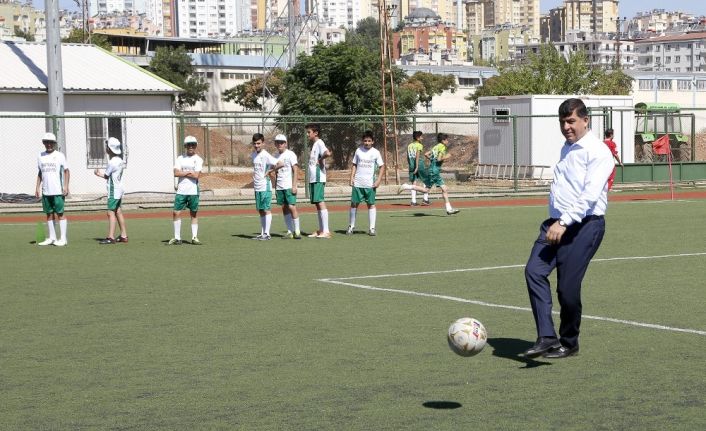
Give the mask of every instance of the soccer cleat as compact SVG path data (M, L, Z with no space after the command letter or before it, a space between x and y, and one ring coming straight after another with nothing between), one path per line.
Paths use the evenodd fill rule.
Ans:
M291 231L287 231L284 235L283 233L282 239L293 239L294 237L293 233Z
M349 225L346 231L346 235L353 235L354 231L353 232L354 227Z
M417 206L420 205L416 202L410 202L410 206Z
M43 241L37 243L38 246L44 246L53 245L55 241L54 239L50 239L48 238Z
M302 233L298 230L294 232L293 238L296 239L300 239L302 238L301 234Z
M376 232L375 228L371 228L368 232L368 235L371 236L376 236Z
M328 239L332 238L332 236L331 232L325 232L320 234L316 237L319 239Z
M423 199L422 204L424 206L429 206L430 204L430 200L426 199Z
M67 245L67 241L61 239L54 242L54 246L62 247Z
M460 211L459 209L455 209L451 208L453 209L449 210L446 211L447 215L453 215L459 213Z
M102 245L109 244L115 244L116 242L116 240L112 238L108 237L99 241L99 244L104 244Z
M251 239L256 240L260 240L263 236L263 234L260 234L256 236L251 238Z
M193 237L191 241L191 244L194 245L200 245L204 244L196 237Z
M128 243L128 237L119 236L115 241L117 242L115 243Z
M182 240L181 239L171 238L173 239L169 240L168 245L180 245L182 244Z
M259 237L259 240L264 241L271 240L271 236L267 234L264 234Z
M310 238L315 238L319 237L320 233L319 231L316 231L308 235L306 236Z

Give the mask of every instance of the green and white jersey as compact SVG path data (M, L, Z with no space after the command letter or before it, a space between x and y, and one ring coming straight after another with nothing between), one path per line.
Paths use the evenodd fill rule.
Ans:
M65 180L64 174L69 168L64 154L55 150L50 153L42 152L38 158L38 169L41 176L42 194L45 196L54 196L63 195L64 184Z
M253 176L254 192L260 192L271 191L272 189L270 178L266 174L270 168L277 164L277 159L263 149L259 153L254 151L251 155L253 166Z
M360 146L356 151L352 163L356 166L356 170L354 178L354 187L365 188L372 188L375 181L378 170L384 163L380 152L375 148L366 149L364 146Z
M288 149L279 155L277 160L283 162L283 167L277 170L276 190L285 190L293 188L293 182L292 170L298 163L296 153Z
M326 172L325 163L323 168L319 162L327 150L327 149L322 139L318 139L313 145L310 152L309 163L308 167L309 181L310 183L319 182L326 182Z
M174 168L175 169L187 172L201 172L203 167L203 160L199 155L195 154L192 156L180 155L177 159ZM183 195L199 195L198 179L183 177L179 177L179 179L176 193Z
M122 181L122 176L125 165L122 159L118 156L114 156L109 161L105 170L105 175L108 176L106 181L108 198L117 199L121 199L124 193Z
M419 170L423 170L424 158L423 154L424 150L423 145L418 141L414 141L408 145L407 150L408 163L409 167L409 172L414 172L417 166L416 165L417 161L416 159L419 152L419 161L421 165Z
M443 163L443 160L438 160L447 154L447 147L443 143L439 143L433 147L431 151L431 160L430 171L433 173L438 173L441 171L441 167Z

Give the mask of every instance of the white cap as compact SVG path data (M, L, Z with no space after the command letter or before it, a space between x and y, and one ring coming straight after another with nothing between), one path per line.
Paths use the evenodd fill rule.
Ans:
M287 142L287 140L286 136L282 134L278 134L274 139L274 141L280 141Z
M197 145L197 139L193 136L189 135L184 138L184 142L183 143L184 145L191 144Z
M121 154L121 144L120 142L117 138L111 137L107 140L107 145L111 152L116 155Z
M45 141L56 142L56 136L52 133L48 132L43 135L42 141Z

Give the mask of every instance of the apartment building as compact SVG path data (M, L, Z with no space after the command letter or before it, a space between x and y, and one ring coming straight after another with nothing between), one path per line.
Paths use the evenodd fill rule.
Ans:
M706 71L706 32L697 32L682 34L661 36L635 41L635 45L638 58L636 69L643 71L688 72Z
M629 34L645 32L660 33L676 28L686 26L694 22L695 18L693 14L690 14L679 11L667 11L664 9L655 9L645 12L638 12L637 15L628 21L626 27Z
M23 32L35 36L38 32L45 33L46 24L44 11L35 9L30 3L24 4L17 2L0 3L0 26L3 30L0 34L5 34L9 36L14 36L15 28Z
M100 14L109 14L125 12L142 13L146 12L145 1L139 1L139 10L137 9L138 5L136 0L88 0L88 11L91 17Z
M245 30L251 30L250 9L251 4L250 0L176 0L176 14L177 36L184 38L223 38L235 35Z
M630 40L623 40L617 39L610 34L600 34L595 37L591 34L583 31L572 32L567 35L567 40L553 43L553 45L567 60L572 53L581 51L585 52L590 63L595 66L600 66L604 68L611 68L619 63L620 67L625 70L630 70L635 68L637 63L637 55L635 51L635 42Z
M435 53L451 62L462 62L467 60L467 38L465 33L443 22L442 18L433 11L426 8L417 8L405 20L403 30L392 33L392 54L394 59L398 60L402 57L410 54L431 55Z
M581 31L593 34L608 33L615 33L618 29L618 0L564 0L563 5L550 10L549 14L540 19L542 24L538 33L544 42L554 42L566 40L567 34L572 31Z

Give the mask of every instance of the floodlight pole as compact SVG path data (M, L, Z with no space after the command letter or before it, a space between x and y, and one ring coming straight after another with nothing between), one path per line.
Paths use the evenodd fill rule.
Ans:
M59 29L59 0L45 0L46 29L47 67L47 80L48 102L46 131L55 132L59 149L66 154L65 140L64 99L60 34Z

